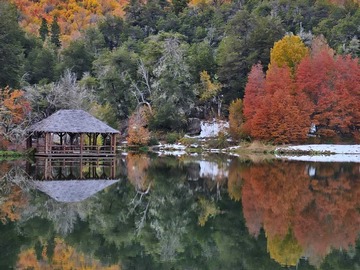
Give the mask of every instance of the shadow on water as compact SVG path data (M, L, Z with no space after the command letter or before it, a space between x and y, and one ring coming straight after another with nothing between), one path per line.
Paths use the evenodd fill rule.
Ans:
M110 159L37 159L34 163L20 162L0 162L0 269L81 269L86 267L94 269L323 269L355 269L360 262L358 234L360 229L360 163L323 163L274 160L249 160L223 155L210 155L199 157L162 157L133 153Z

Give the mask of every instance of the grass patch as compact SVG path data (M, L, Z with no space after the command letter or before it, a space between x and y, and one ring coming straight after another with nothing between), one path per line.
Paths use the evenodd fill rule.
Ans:
M179 140L179 141L182 145L187 146L195 145L199 145L201 144L198 138L184 137Z
M218 136L213 138L208 139L206 142L208 148L219 149L223 149L229 147L229 143L227 140L227 136L225 133L221 132L220 132Z
M254 141L252 142L245 142L241 143L239 148L234 151L239 154L249 154L253 153L260 154L275 154L277 146L276 146L269 144L264 143L259 141Z
M171 133L167 133L165 138L166 142L166 143L171 144L173 144L177 142L182 136L180 133L176 132L169 132Z

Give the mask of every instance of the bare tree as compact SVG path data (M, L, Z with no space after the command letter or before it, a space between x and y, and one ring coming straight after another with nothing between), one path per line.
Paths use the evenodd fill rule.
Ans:
M76 74L71 72L70 70L66 70L58 82L42 86L37 85L26 87L26 98L30 101L37 118L43 118L48 116L58 109L80 109L89 110L91 105L95 101L95 97L91 89L81 85L77 81Z

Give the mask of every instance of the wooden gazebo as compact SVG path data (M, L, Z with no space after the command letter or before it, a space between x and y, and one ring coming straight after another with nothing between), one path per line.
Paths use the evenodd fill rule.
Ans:
M35 147L36 151L36 155L43 156L110 156L116 154L116 135L120 133L83 110L60 110L47 118L31 126L29 130L30 132L27 142L27 148Z

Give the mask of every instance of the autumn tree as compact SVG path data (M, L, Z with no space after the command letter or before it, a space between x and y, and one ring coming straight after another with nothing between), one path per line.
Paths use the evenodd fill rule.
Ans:
M309 113L306 106L302 106L300 95L296 96L294 89L294 85L291 73L290 68L286 66L282 68L274 66L267 72L266 81L264 85L264 95L259 98L258 102L255 106L255 114L249 119L250 123L248 127L251 126L250 135L256 139L272 141L276 143L284 143L304 141L307 137L310 125ZM251 116L251 107L249 112L244 105L244 113L246 118L245 112ZM254 90L252 86L246 89ZM250 104L243 102L248 106Z
M28 114L30 111L30 104L25 97L24 92L20 90L13 90L8 87L4 89L0 89L0 121L1 125L0 132L3 142L10 141L16 143L20 143L24 138L25 140L26 127L28 123Z
M142 106L141 106L130 116L129 120L129 124L127 141L129 145L147 145L150 139L150 133L147 127L150 114L148 107Z
M217 115L220 116L221 110L221 103L222 101L220 96L219 98L219 94L221 90L222 85L216 80L212 80L210 76L207 71L203 70L205 71L200 72L200 83L199 87L200 93L200 100L203 101L210 103L217 103L217 108L218 110Z
M277 65L278 67L282 67L286 66L290 68L294 72L296 65L307 55L309 50L302 41L299 36L287 35L280 40L276 42L271 50L270 55L270 69L273 65Z
M311 120L316 126L318 135L323 138L348 137L359 138L360 102L360 67L358 59L347 56L335 56L332 50L325 46L310 56L306 57L299 65L296 76L298 91L304 93L307 98L304 102L311 104Z
M261 64L255 64L252 68L248 76L248 81L245 88L245 92L243 102L243 113L245 121L244 126L244 131L246 134L250 134L252 127L252 121L257 111L261 106L262 101L265 94L264 85L265 87L265 75L263 71L263 68Z
M230 104L229 111L229 131L232 138L237 140L241 138L242 134L242 126L244 121L243 112L243 103L241 99L236 99Z

